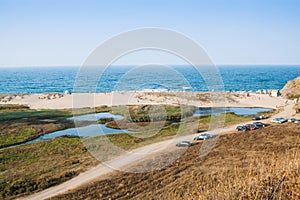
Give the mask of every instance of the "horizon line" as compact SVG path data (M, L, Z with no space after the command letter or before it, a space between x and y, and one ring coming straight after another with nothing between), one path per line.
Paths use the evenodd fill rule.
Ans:
M10 65L4 66L6 65L0 65L0 68L6 68L13 67L11 68L26 67L80 67L84 65L16 65L14 66ZM288 64L213 64L216 66L300 66L300 62L299 64L292 64L286 63ZM132 66L142 66L144 65L136 64L119 64L117 65L108 65L111 66L127 66L125 67ZM171 66L193 66L190 64L164 64L162 65ZM102 66L100 65L91 65L94 66ZM155 64L154 62L153 64Z

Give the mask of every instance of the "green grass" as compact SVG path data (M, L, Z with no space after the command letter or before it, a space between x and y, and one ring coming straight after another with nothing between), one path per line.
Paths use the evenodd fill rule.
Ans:
M195 110L195 107L191 106L181 106L159 105L161 106L155 105L147 105L137 106L131 105L133 106L123 106L113 107L112 109L112 113L124 116L125 119L129 121L138 122L160 121L164 120L171 121L179 121L183 118L190 116L192 116Z
M109 112L113 109L111 107L105 106L99 106L101 107L89 108L80 108L68 109L64 109L69 112L70 112L74 115L81 115L93 113Z
M15 198L22 194L23 195L42 190L70 179L75 176L93 166L97 165L98 163L88 152L83 146L79 138L58 138L53 140L39 143L34 143L24 146L17 147L12 149L0 150L0 198L11 199Z
M36 120L38 119L31 121L21 121L23 120L16 121L4 122L0 123L0 148L7 147L7 146L19 144L33 139L45 134L64 129L74 127L74 124L70 121L54 119L50 121L47 120L46 122L42 120Z
M244 116L233 114L235 113L227 112L229 113L224 113L217 116L210 116L201 117L200 120L200 124L201 122L204 123L216 122L220 121L225 123L224 124L225 126L235 124L238 122L246 122L251 120L253 118L250 116Z
M2 136L0 140L1 142L0 148L1 147L2 147L20 143L25 141L36 136L36 130L30 127L26 127L24 128L23 128L15 134L6 134Z
M60 110L43 110L39 111L35 110L26 110L22 111L10 112L0 113L0 121L9 120L15 120L25 118L36 118L40 119L47 118L64 117L68 117L73 115L68 111Z
M24 118L35 118L39 119L46 118L69 117L75 115L81 115L93 113L105 112L109 112L111 111L111 107L104 106L100 107L91 108L69 109L64 109L58 110L54 109L38 110L34 110L30 109L26 106L22 105L1 105L0 103L0 121L9 120L16 120Z

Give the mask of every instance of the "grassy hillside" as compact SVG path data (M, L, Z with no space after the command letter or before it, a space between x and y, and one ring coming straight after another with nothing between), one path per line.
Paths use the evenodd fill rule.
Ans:
M31 194L60 183L66 181L98 163L89 153L82 144L79 138L59 138L48 141L30 144L11 149L0 150L0 198L11 199L26 194ZM52 110L36 111L20 106L22 107L11 107L3 109L2 115L8 118L0 122L0 138L2 146L24 141L45 133L63 129L74 126L71 122L67 122L64 118L70 115L71 110L50 111ZM207 129L211 120L211 116L201 117L200 122L198 117L188 117L183 119L181 124L173 124L169 121L165 122L155 121L151 123L147 122L133 122L126 119L114 125L123 128L127 128L135 131L134 133L126 134L127 133L107 135L107 138L114 144L125 150L132 149L156 142L172 138L179 131L179 126L182 127L179 134L182 135L192 134L203 131ZM239 122L249 121L250 117L237 116L231 113L227 113L225 119L227 125ZM133 115L138 112L137 118L149 115L150 107L145 107L141 109L132 109ZM167 110L168 116L179 116L181 111L179 107L174 107L170 106ZM89 113L91 109L78 109L77 114ZM97 108L96 112L111 111L109 107ZM218 118L223 118L224 114L220 116L213 116L218 122ZM193 108L191 107L186 109L188 114ZM20 113L20 115L13 115L12 113ZM20 116L26 116L26 118L20 118ZM118 109L122 110L124 108L120 107ZM104 136L99 136L100 140ZM14 116L13 120L10 116Z
M138 174L132 173L117 172L97 181L70 192L66 194L57 196L52 199L300 199L300 126L296 124L283 124L281 125L273 125L269 127L249 132L236 132L221 136L216 147L206 157L202 158L198 157L200 145L194 146L188 149L186 153L171 165L159 170L151 172ZM165 155L139 164L135 167L144 167L154 162L162 162L166 157Z

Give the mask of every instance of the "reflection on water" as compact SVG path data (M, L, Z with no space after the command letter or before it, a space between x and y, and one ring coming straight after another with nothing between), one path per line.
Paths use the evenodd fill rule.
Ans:
M72 128L67 129L43 135L36 139L30 141L26 144L36 142L49 140L57 137L64 136L70 136L87 137L96 136L104 134L120 133L125 132L129 132L126 130L109 128L102 124L92 124L94 125L89 125L84 127Z
M83 115L70 117L71 118L67 118L68 120L81 121L96 121L100 119L101 118L113 118L115 120L120 120L124 118L120 115L114 115L108 112L104 112L102 113L95 113Z
M128 130L122 129L115 129L106 127L104 124L93 124L91 125L85 126L83 127L71 128L63 130L57 131L43 135L33 140L20 144L7 147L8 148L13 148L19 146L37 142L45 141L53 139L59 137L63 136L80 137L84 137L82 138L101 135L105 134L120 133L128 132ZM89 114L67 118L68 120L81 121L93 121L95 122L101 118L112 118L116 120L120 120L124 118L123 117L119 115L114 115L108 112L103 112L105 113L97 113Z
M213 115L218 115L222 113L231 112L238 115L248 116L255 115L261 112L269 112L273 110L269 108L241 108L233 107L231 108L197 108L193 116L203 116L212 114Z

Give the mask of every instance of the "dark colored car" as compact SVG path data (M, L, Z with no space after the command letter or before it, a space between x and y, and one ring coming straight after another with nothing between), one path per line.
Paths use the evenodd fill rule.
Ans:
M254 120L258 120L267 119L267 117L263 115L261 116L255 116L251 119Z
M247 124L244 126L248 129L246 130L254 130L259 128L255 125L253 124L252 124Z
M254 122L253 124L260 128L263 127L269 126L270 125L265 123L259 122Z
M294 122L298 120L294 118L290 118L289 120L288 118L288 122Z
M294 123L296 124L300 124L300 120L295 120Z
M183 141L178 143L175 145L178 147L189 147L193 145L191 142L187 141Z
M246 131L247 130L246 126L238 126L235 128L239 131Z
M251 119L254 120L260 120L260 117L259 116L255 116Z

